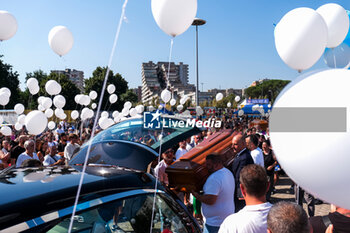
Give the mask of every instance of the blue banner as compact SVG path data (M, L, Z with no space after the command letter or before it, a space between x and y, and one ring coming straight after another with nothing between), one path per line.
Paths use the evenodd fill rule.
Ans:
M247 102L247 104L267 104L269 103L269 99L248 99Z

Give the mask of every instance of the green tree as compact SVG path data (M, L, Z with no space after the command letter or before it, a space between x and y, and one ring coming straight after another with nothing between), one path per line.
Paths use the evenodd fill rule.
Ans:
M122 102L130 101L135 107L138 101L138 97L132 90L128 89L126 92L126 93L121 94L120 98Z
M123 98L123 94L127 92L128 88L128 82L118 73L114 75L110 69L108 76L107 86L110 84L114 84L116 88L115 95L116 93L118 97L118 101L110 106L109 99L109 93L105 90L101 108L103 110L116 110L120 111L123 109L124 101L128 101L125 99L128 96L132 98L134 97L130 94L127 94L125 98ZM97 97L96 102L97 104L101 93L106 72L107 72L107 67L97 67L93 72L92 77L85 80L85 93L89 95L89 92L93 90L97 92L99 96ZM137 102L137 97L135 102ZM131 102L131 100L127 100Z
M2 57L4 56L0 55L0 88L5 87L6 87L11 90L11 94L9 102L5 107L8 109L13 109L16 104L20 101L20 94L21 92L19 88L19 80L18 78L19 74L15 71L13 71L12 66L3 62Z
M268 80L255 86L247 88L245 91L248 98L269 98L271 101L273 103L277 96L290 81L291 80Z

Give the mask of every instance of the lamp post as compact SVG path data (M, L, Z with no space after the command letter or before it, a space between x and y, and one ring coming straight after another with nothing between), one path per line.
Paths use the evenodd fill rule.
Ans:
M192 24L194 26L196 26L196 106L199 106L199 98L198 94L199 84L199 80L198 63L198 26L204 25L206 22L205 20L197 18L195 18Z

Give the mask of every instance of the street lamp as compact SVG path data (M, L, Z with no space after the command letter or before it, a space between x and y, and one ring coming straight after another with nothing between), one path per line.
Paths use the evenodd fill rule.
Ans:
M196 26L196 106L199 106L199 97L198 93L199 85L199 80L198 63L198 26L204 25L206 22L205 20L197 18L195 18L192 24L194 26Z

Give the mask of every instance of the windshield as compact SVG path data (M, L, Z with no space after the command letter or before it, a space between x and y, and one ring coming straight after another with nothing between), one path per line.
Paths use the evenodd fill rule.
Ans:
M123 140L135 142L143 144L148 146L156 150L160 146L159 137L161 133L163 137L162 146L173 139L178 136L188 137L190 132L194 132L192 135L199 131L198 129L194 131L194 127L163 127L163 134L160 129L144 128L143 125L143 119L131 119L126 121L119 123L103 131L94 137L93 142L97 142L107 140ZM172 120L177 120L176 118Z

